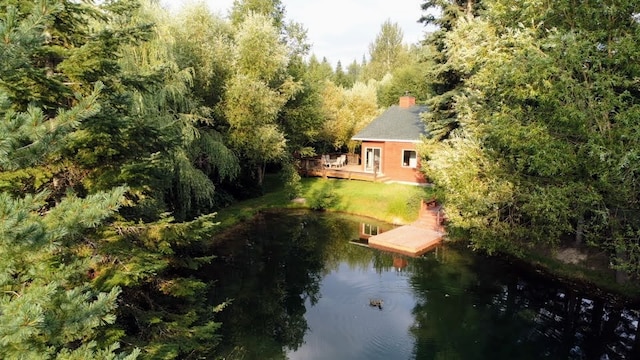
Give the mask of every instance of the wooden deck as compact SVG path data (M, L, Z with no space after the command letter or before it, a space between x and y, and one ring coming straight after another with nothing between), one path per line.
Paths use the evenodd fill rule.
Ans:
M419 219L414 223L396 228L392 230L373 236L368 239L368 243L370 247L398 253L410 256L419 256L427 252L439 244L442 240L445 233L442 224L442 215L440 207L435 206L423 203L421 209Z
M375 182L385 182L391 179L379 173L365 172L363 165L350 163L341 167L329 167L323 166L319 159L304 159L300 167L300 173L302 176L345 179L352 180L359 180Z

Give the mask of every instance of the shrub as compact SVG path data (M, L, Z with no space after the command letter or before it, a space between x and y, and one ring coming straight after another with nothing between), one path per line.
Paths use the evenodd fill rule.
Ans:
M290 200L291 200L300 196L302 192L301 178L297 170L293 164L286 164L283 168L281 174L282 179L284 183L284 188L285 196Z
M327 181L318 189L312 192L308 200L309 207L313 210L320 211L325 210L333 206L338 202L338 198L331 184Z

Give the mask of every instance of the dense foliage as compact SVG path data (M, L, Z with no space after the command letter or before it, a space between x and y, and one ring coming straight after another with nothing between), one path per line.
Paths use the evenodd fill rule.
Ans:
M433 110L427 120L435 136L428 146L429 172L437 184L444 188L451 225L465 230L476 247L491 250L519 250L536 246L552 247L567 238L586 243L610 254L614 268L636 276L640 275L639 239L638 166L637 160L640 100L638 56L640 35L637 7L633 1L597 1L579 6L567 1L544 2L524 1L514 7L509 1L484 1L480 2L425 2L425 6L445 6L440 31L427 40L439 55L436 73L443 82L432 102Z
M215 225L211 212L228 204L240 191L260 184L266 161L291 168L291 153L307 145L314 135L296 123L305 107L315 107L316 89L301 85L306 47L302 28L293 23L272 22L269 17L255 13L251 2L235 4L233 22L214 16L201 6L185 9L178 17L171 17L154 2L119 0L96 3L59 0L42 0L34 2L5 2L0 8L0 117L0 193L2 293L0 297L0 358L106 358L115 357L184 358L210 355L217 343L215 315L225 304L213 308L202 301L208 285L190 275L209 260L202 247ZM263 67L253 63L257 43L265 46ZM264 107L256 108L253 120L237 112L262 101ZM282 13L280 3L264 3L275 13ZM252 97L245 85L254 85L258 91ZM289 171L293 188L297 178ZM257 176L244 176L258 170Z
M386 22L372 47L370 64L353 62L346 70L306 57L309 47L303 25L287 20L284 6L277 0L237 0L225 18L214 15L202 4L189 5L177 14L169 14L154 1L122 0L101 1L40 0L33 2L7 1L0 6L0 114L0 205L3 222L0 266L3 270L0 315L3 321L0 352L3 358L26 356L47 358L156 357L169 358L210 356L219 340L214 316L226 303L213 308L202 301L209 286L192 275L212 259L203 246L211 235L216 211L236 200L259 194L267 167L279 169L292 199L301 189L295 159L341 148L356 149L350 138L379 112L376 92L391 81L367 80L374 76L390 78L395 63L409 64L399 25Z
M638 13L633 1L607 0L576 7L569 1L550 2L524 1L515 7L503 0L425 1L422 10L439 9L439 16L425 15L421 21L438 28L420 45L406 46L399 25L386 21L370 46L370 55L345 67L310 55L304 25L287 20L285 8L279 0L235 0L226 19L210 13L203 3L170 15L154 1L122 0L100 1L40 0L32 2L6 1L0 5L0 251L0 358L193 358L212 356L219 339L216 315L227 303L212 306L203 300L210 287L193 274L212 260L206 248L215 227L215 213L236 200L261 194L265 173L272 168L281 173L291 199L300 193L296 159L337 150L357 152L358 144L350 138L407 91L431 107L426 120L432 136L425 145L426 172L443 193L452 232L467 235L477 249L518 251L531 247L552 248L567 239L607 252L620 273L640 276L640 213L638 180L640 89ZM316 194L319 209L329 207L334 193L330 188Z

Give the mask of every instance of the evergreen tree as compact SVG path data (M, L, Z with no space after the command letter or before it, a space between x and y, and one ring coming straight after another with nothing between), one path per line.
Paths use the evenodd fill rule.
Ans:
M344 71L342 65L340 61L338 61L335 68L333 80L337 85L347 88L350 88L353 84L347 76Z
M348 65L346 77L347 75L347 82L352 85L357 81L359 81L361 76L362 70L362 65L358 64L356 60L354 60L349 66Z
M434 140L446 139L453 132L461 127L454 104L455 97L462 95L464 81L466 74L462 73L460 69L456 69L448 64L449 55L446 50L446 36L453 29L460 19L475 17L482 9L482 1L478 0L425 0L422 4L423 15L420 20L425 26L432 25L436 26L437 30L429 34L425 40L425 45L430 53L427 58L433 59L436 64L426 66L429 70L431 93L435 95L429 99L428 104L430 111L425 115L429 132Z
M125 335L130 352L137 345L150 357L181 357L187 354L208 354L216 344L216 330L219 326L212 318L215 311L202 302L206 285L187 276L178 278L176 269L194 269L211 258L192 255L194 243L211 236L213 214L188 223L176 224L166 214L165 196L173 181L171 174L178 174L191 188L202 187L180 171L172 172L177 160L185 159L184 169L194 169L197 181L209 165L220 176L233 168L233 163L218 167L218 158L195 160L203 154L225 154L219 142L203 142L200 125L208 123L188 90L192 72L176 66L166 46L150 24L156 19L135 1L113 1L97 7L81 3L88 9L67 33L82 33L77 48L68 42L57 47L60 57L48 62L36 60L47 47L50 30L60 24L58 18L74 17L75 12L63 16L62 10L74 8L65 2L43 2L35 7L23 7L18 18L16 9L8 7L0 24L15 40L3 42L1 54L19 53L26 62L15 68L3 67L0 76L0 134L0 183L3 226L0 253L14 259L2 264L3 286L8 291L0 295L2 323L13 325L2 328L0 354L2 358L115 358L125 354L117 349L117 341ZM7 100L19 97L4 80L26 78L41 72L48 74L53 67L55 77L32 88L43 90L26 105ZM76 95L66 97L55 91L57 85ZM121 291L127 294L117 301L128 305L116 309L116 298ZM183 299L179 308L172 306L176 298ZM204 174L204 189L210 179ZM112 222L108 228L100 225L106 221ZM127 191L118 184L129 183ZM194 162L203 167L195 170Z
M71 193L55 202L50 202L50 193L22 187L22 194L15 196L4 190L0 195L0 272L0 324L0 357L7 359L36 358L40 359L135 358L139 351L127 355L118 351L118 334L107 332L105 325L113 323L119 287L111 287L102 293L91 286L87 272L92 256L85 241L91 229L101 226L122 204L125 188L120 187L81 198ZM25 112L15 111L24 106L11 100L20 98L21 92L6 80L28 79L19 85L50 91L63 84L53 80L40 83L36 66L26 63L25 72L21 72L19 67L11 69L11 63L3 67L0 77L0 132L2 140L0 148L0 175L4 186L23 171L41 165L55 153L76 128L99 113L100 84L96 84L89 96L78 96L64 99L62 95L48 96L44 93L30 98L32 103ZM47 41L47 21L64 7L43 1L39 6L21 13L16 8L8 6L0 19L0 29L10 35L0 45L0 54L30 54ZM53 109L58 100L70 105ZM48 107L44 111L38 105Z

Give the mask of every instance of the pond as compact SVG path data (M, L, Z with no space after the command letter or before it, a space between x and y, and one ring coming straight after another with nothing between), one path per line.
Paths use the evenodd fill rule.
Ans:
M527 271L498 258L487 257L462 249L439 247L419 258L412 258L368 248L362 244L368 235L389 230L392 226L369 219L343 215L306 212L276 212L263 214L234 232L216 251L217 259L200 273L215 283L209 296L212 306L228 299L230 303L217 317L223 323L220 355L228 359L571 359L640 359L639 309L613 305L604 298L595 297L531 271Z

